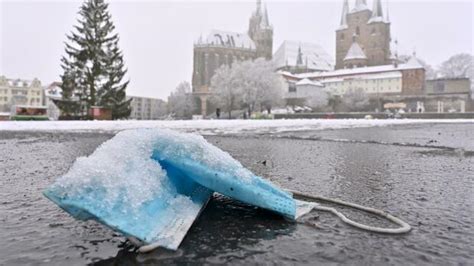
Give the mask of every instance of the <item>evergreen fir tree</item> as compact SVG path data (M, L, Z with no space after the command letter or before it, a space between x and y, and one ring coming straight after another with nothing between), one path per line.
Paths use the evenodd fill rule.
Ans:
M119 36L113 32L115 28L111 20L111 17L108 11L108 4L101 0L86 0L83 4L79 12L80 18L74 32L67 36L69 43L66 43L66 55L61 59L63 71L61 78L63 82L63 101L70 101L74 98L78 99L80 103L80 109L83 112L93 106L100 106L112 109L112 119L127 118L130 114L130 100L126 100L126 88L129 81L122 83L122 80L127 71L124 67L123 56L118 46Z

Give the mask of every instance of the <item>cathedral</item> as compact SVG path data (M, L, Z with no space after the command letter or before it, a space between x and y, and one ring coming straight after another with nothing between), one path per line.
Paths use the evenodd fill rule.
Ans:
M395 59L390 50L391 37L390 30L390 24L388 10L384 16L381 0L374 0L372 11L368 8L366 0L356 0L355 6L351 9L349 6L348 0L344 0L340 25L336 32L336 69L384 65L391 64Z
M273 34L273 28L270 24L266 7L262 7L261 0L257 0L256 7L249 20L249 27L247 33L240 33L218 30L213 30L204 38L201 36L194 45L193 56L193 70L192 81L193 95L197 98L198 106L203 116L207 115L208 105L209 88L212 77L217 69L223 65L230 65L234 62L239 61L251 60L262 57L268 60L272 60Z

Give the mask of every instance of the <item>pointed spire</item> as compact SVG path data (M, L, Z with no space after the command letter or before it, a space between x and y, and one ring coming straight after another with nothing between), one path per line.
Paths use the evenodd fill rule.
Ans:
M260 24L261 28L269 28L270 26L266 4L264 6L264 10L262 19Z
M264 7L265 8L264 11L264 19L266 22L267 26L270 26L268 15L266 3Z
M389 10L389 6L388 2L390 1L387 0L386 3L386 18L385 22L389 23L390 21Z
M416 55L416 51L414 50L412 55L406 63L405 62L405 67L414 68L423 68L423 66L421 62L418 59Z
M261 14L261 0L257 0L256 3L257 9L256 10L256 14Z
M347 15L349 11L349 7L348 0L344 0L342 12L341 16L341 20L340 27L347 26Z
M368 8L367 5L366 0L356 0L355 6L352 10L351 12L356 12L360 11L369 9Z
M383 14L381 0L375 0L373 1L372 18L376 18L379 17L383 18Z
M299 45L297 59L296 65L298 66L303 65L303 58L302 58L303 56L301 50L301 45Z

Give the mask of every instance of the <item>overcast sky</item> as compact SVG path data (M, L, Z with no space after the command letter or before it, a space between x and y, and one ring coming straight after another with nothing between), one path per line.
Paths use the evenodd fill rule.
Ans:
M200 35L215 29L243 32L247 31L249 18L255 7L255 1L109 1L113 21L120 36L120 44L129 71L128 75L131 81L127 93L131 95L154 97L165 99L180 81L190 81L192 73L192 57L193 43ZM37 76L44 85L59 80L60 69L60 59L64 52L65 37L76 23L77 14L81 1L12 1L0 0L0 74L12 78L32 79ZM432 65L436 66L454 54L464 52L473 53L473 20L474 6L472 1L417 1L389 0L390 17L392 24L392 38L399 40L401 53L410 53L415 49L418 56ZM267 1L270 22L274 27L274 52L284 40L293 40L318 43L330 54L334 57L335 49L335 30L339 23L343 0L327 1ZM388 1L383 0L384 12ZM372 7L372 1L368 0L369 7Z

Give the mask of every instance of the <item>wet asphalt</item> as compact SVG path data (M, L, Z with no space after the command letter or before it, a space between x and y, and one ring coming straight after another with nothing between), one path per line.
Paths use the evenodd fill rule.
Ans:
M407 221L414 228L409 234L397 236L370 233L347 226L329 213L312 212L297 223L287 221L276 215L220 196L214 198L193 226L177 253L158 249L150 254L137 254L120 235L92 221L84 222L76 221L42 196L41 192L59 176L67 171L77 157L91 154L98 145L112 137L113 133L0 132L0 265L81 265L196 264L295 265L304 264L395 265L472 265L474 261L473 201L474 159L474 124L426 124L370 128L293 132L265 135L207 136L208 141L227 151L249 169L285 188L342 199L387 211ZM352 219L377 226L393 226L387 222L358 211L336 206Z

